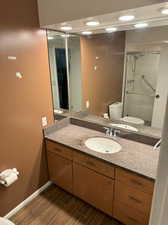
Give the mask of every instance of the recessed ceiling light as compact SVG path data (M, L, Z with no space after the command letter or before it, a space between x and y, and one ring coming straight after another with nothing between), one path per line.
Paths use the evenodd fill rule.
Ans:
M55 37L49 36L48 35L48 40L53 40L54 38Z
M113 32L117 31L117 28L115 27L108 27L110 28L106 28L105 30L110 33Z
M133 26L136 28L144 28L148 26L148 24L146 23L138 23Z
M133 15L122 15L124 16L120 16L119 19L121 21L131 21L135 19L135 16Z
M60 28L62 29L60 30L68 31L72 30L72 27L70 26L64 26Z
M92 31L85 31L81 32L83 35L89 35L93 33Z
M89 21L85 23L87 24L85 25L90 26L96 26L100 24L99 21Z
M160 10L162 14L167 15L168 15L168 7L164 8L161 8Z

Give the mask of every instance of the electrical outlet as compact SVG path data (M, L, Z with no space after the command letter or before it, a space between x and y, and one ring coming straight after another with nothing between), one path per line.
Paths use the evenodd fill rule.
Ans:
M86 108L88 109L90 107L90 103L88 99L86 102Z
M45 115L43 118L42 116L42 125L43 127L47 126L48 123L47 118Z

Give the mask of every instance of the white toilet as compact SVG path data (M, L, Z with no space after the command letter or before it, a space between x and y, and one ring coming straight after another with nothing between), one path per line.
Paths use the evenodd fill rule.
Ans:
M121 102L118 102L114 103L110 105L109 106L109 111L110 119L115 120L120 120L124 122L130 123L138 125L144 125L144 123L145 123L143 119L135 117L127 116L126 116L122 118L122 114L123 104Z
M0 217L0 225L16 225L7 219Z

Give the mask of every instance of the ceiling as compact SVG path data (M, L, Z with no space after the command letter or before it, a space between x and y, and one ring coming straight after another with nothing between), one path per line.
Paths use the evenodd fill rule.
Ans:
M117 31L130 30L135 29L134 24L141 22L147 22L149 25L149 27L167 26L168 24L168 15L165 15L161 14L160 9L166 6L165 3L159 3L161 4L156 4L149 6L132 9L124 11L121 11L109 14L86 18L78 20L65 22L65 23L50 25L43 27L48 29L60 31L61 30L61 26L71 26L72 30L68 31L68 33L76 33L81 34L82 31L92 31L93 33L94 34L103 33L105 32L105 28L110 27L112 26L117 27ZM135 16L135 20L127 22L119 21L118 18L123 15L130 15L130 14ZM87 20L88 21L95 21L95 20L100 22L99 26L90 27L86 25Z

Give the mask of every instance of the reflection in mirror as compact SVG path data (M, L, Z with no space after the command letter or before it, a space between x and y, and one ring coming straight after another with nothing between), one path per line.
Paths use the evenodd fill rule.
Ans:
M57 32L50 32L50 36L48 36L48 41L49 57L50 63L51 77L52 85L53 97L54 109L58 108L69 109L69 105L68 86L67 65L66 58L65 37L64 36Z
M81 60L80 53L81 55L80 44L80 40L79 36L71 35L69 35L68 38L68 51L69 69L69 86L70 104L70 110L76 112L81 111L82 109L82 86L81 67Z
M168 53L168 43L166 39L168 33L167 30L167 26L148 28L140 30L134 30L126 31L126 55L125 88L125 96L123 100L124 106L124 116L131 116L139 118L143 121L145 125L158 128L162 128L163 124L166 103L167 99L168 89L167 83L168 83L167 69Z
M167 64L168 60L168 42L165 37L168 35L167 26L161 26L159 27L154 27L134 30L120 31L108 33L97 32L90 35L83 35L65 34L52 31L48 31L48 42L52 84L54 108L57 112L61 109L69 110L69 112L77 112L81 111L93 115L101 117L122 123L127 123L135 127L140 126L157 128L162 129L168 88Z
M58 109L68 110L78 112L76 111L81 111L82 98L81 75L80 49L80 40L79 36L75 35L67 35L63 33L59 32L52 31L48 31L48 45L50 65L51 76L52 86L53 97L54 109L58 112L62 112Z
M160 56L160 52L127 52L126 59L126 83L124 107L124 116L131 116L141 118L141 124L145 123L147 125L151 126L152 122L153 109L156 92L157 83L158 77L159 64Z
M82 70L83 104L83 108L93 114L98 116L102 116L106 113L108 113L108 108L112 103L117 102L122 100L123 73L124 69L124 62L125 40L125 31L120 32L99 34L81 37L81 64Z

